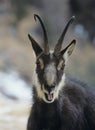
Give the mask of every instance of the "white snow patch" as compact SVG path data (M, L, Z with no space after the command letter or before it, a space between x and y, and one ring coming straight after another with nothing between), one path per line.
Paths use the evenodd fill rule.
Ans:
M0 92L1 90L0 94L0 98L2 95L3 97L2 92L6 95L15 97L20 100L24 101L28 101L28 100L30 101L32 97L32 92L31 87L33 87L28 84L22 79L21 78L19 74L20 73L18 73L15 71L9 71L8 73L2 72L0 72Z

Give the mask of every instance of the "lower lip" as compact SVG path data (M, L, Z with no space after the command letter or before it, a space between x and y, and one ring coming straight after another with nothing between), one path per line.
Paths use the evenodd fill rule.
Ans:
M50 94L45 93L45 96L46 100L51 102L53 99L53 94L54 93Z

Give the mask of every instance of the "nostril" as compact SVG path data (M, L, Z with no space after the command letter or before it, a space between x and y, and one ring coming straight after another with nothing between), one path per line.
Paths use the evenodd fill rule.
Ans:
M45 84L45 87L48 88L49 88L49 85Z
M55 85L50 85L50 86L46 84L44 85L45 89L49 92L47 93L51 93L51 92L55 87Z
M47 88L52 88L50 89L55 88L55 84L51 85L49 85L45 84L46 89Z
M51 88L55 88L56 84L57 83L53 83L51 86Z
M55 88L55 85L53 85L49 87L53 88L51 89Z

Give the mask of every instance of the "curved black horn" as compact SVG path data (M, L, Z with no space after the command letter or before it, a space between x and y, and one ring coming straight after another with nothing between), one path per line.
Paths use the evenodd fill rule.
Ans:
M40 23L43 30L44 38L44 53L47 54L49 53L49 49L48 40L47 33L43 23L41 19L38 15L34 14L34 18L36 21L36 17L38 19Z
M55 47L54 52L56 54L58 54L60 52L62 45L62 43L64 39L66 33L70 24L75 20L75 16L72 16L70 20L68 22L66 26L59 39L58 42Z

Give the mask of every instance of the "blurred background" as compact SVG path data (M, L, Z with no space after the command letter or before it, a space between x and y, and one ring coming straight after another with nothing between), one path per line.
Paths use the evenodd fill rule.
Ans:
M32 77L35 61L35 56L34 58L33 52L30 41L28 39L27 34L30 33L39 42L42 47L43 45L43 34L39 22L34 22L33 14L37 14L41 16L46 26L49 38L49 43L52 49L55 45L63 30L65 25L72 15L76 15L76 20L72 26L69 29L66 35L63 46L64 47L70 43L73 38L77 39L77 45L75 50L69 61L65 71L66 73L86 82L87 82L93 86L95 86L95 0L37 0L0 0L0 130L8 130L6 129L14 130L26 130L27 120L32 101L32 90L31 92L32 82L33 78Z

